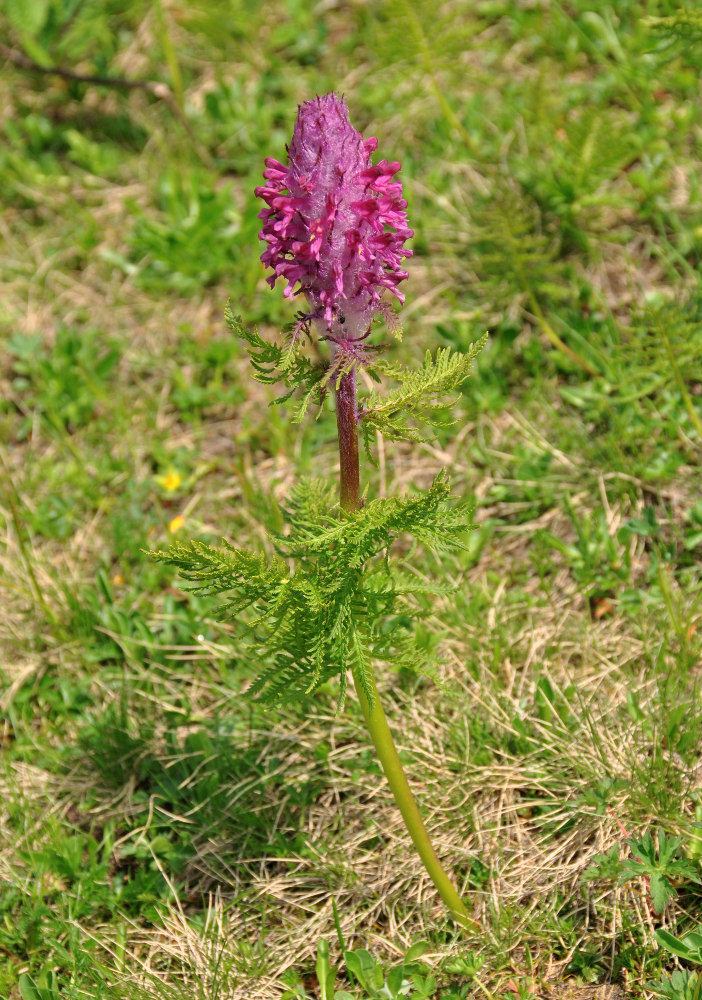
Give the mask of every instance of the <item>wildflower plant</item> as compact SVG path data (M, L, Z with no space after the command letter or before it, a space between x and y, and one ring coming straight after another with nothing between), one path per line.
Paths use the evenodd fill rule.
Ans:
M383 360L380 346L369 341L378 319L399 337L399 324L387 301L388 293L403 303L404 259L412 255L405 242L411 237L397 162L371 162L378 140L366 139L350 124L345 101L331 93L300 106L286 165L268 157L262 185L255 192L263 201L261 239L267 244L261 260L271 271L269 284L285 279L284 295L305 301L280 343L262 338L227 307L227 325L245 343L257 381L287 389L275 403L298 399L293 418L301 421L310 406L335 398L340 465L339 500L333 483L317 480L301 481L294 490L284 511L286 530L273 538L278 555L276 559L225 543L218 549L200 541L178 542L153 557L174 565L202 594L225 594L221 615L240 624L262 668L249 693L270 703L304 699L323 684L338 678L340 707L350 673L376 751L417 851L455 920L466 927L475 923L436 856L400 762L378 694L374 672L379 662L423 670L427 655L409 624L415 614L413 596L446 592L446 587L421 578L394 551L394 542L405 534L439 554L463 548L472 513L468 504L452 502L447 475L441 470L425 493L367 500L360 492L359 431L370 459L377 432L392 440L422 440L419 421L436 426L469 373L482 341L462 355L443 348L417 368L406 368ZM375 389L359 395L358 374L363 370L376 384L389 379L396 385L384 394ZM322 363L311 360L304 347L315 336L330 347Z

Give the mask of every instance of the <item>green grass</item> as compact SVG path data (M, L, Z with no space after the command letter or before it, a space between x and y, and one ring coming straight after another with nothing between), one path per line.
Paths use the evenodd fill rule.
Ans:
M6 46L45 67L151 83L130 89L45 75L4 59L0 85L0 274L0 648L0 995L13 999L313 997L330 974L317 942L328 942L339 988L360 999L404 977L417 997L525 996L567 980L614 983L636 995L675 968L654 932L664 926L680 937L702 922L699 881L671 875L673 896L657 914L644 878L619 881L633 855L624 841L661 828L699 877L702 776L699 671L702 628L702 397L701 38L664 27L677 5L661 1L538 5L516 2L343 4L213 2L148 3L5 1L0 20ZM175 537L226 538L270 551L282 504L300 475L335 475L335 426L331 407L298 426L251 377L243 350L225 330L224 305L271 334L291 319L289 303L264 285L254 193L265 155L283 156L298 102L334 88L345 93L357 128L379 137L382 155L400 160L415 238L397 362L419 364L427 348L466 347L489 329L489 343L435 445L385 445L377 468L362 468L372 497L426 485L447 465L457 494L478 500L470 550L448 561L417 555L422 572L447 575L456 592L427 602L428 622L439 635L440 683L407 671L380 678L390 722L438 849L485 928L481 935L457 935L409 848L352 699L335 715L337 691L327 686L303 709L268 712L242 694L257 668L207 601L182 591L172 573L144 554ZM429 949L390 972L420 939Z

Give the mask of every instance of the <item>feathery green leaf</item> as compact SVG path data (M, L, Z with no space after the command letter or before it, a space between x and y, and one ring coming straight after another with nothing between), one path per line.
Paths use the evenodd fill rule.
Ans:
M346 672L350 669L372 703L372 666L374 659L430 670L427 653L417 647L407 619L411 596L445 591L411 573L389 556L393 541L407 533L426 546L442 552L463 547L463 534L471 528L469 505L451 503L448 478L441 472L426 492L399 498L380 498L353 513L340 512L324 482L312 480L298 484L284 513L290 532L273 538L282 557L296 559L293 573L284 558L269 559L226 543L218 549L201 542L175 543L167 551L152 553L153 559L172 564L202 593L224 595L219 613L237 624L250 649L252 662L264 664L249 692L267 701L300 699L328 681L339 676L343 698Z
M233 314L230 303L226 303L225 320L230 330L244 341L254 370L254 378L261 383L271 385L283 383L290 391L272 402L276 405L286 402L298 391L304 394L295 416L296 421L302 420L311 402L322 403L328 378L326 365L313 363L300 352L302 337L295 333L295 327L288 330L286 343L282 347L261 337L257 330L248 328L239 317Z
M440 348L433 359L428 350L421 368L408 368L387 365L381 362L374 366L375 370L396 379L400 384L396 390L381 396L375 389L360 400L361 410L361 424L367 449L370 431L378 431L391 440L422 440L420 432L405 423L409 419L421 421L432 426L437 426L441 421L441 415L456 401L452 396L470 375L476 358L486 341L485 335L464 353L455 352L448 348Z

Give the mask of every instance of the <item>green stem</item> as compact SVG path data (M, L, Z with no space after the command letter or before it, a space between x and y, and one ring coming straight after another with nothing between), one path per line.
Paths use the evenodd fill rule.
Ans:
M168 68L174 98L181 115L184 115L184 88L182 75L175 48L164 9L162 0L156 0L154 5L162 49Z
M365 721L382 767L415 848L442 899L458 924L469 929L479 929L479 925L469 912L439 860L434 849L406 777L385 716L374 679L370 679L373 701L372 708L360 683L354 676L355 686Z
M58 619L45 600L43 592L36 575L31 554L25 541L23 525L19 509L21 501L13 480L11 470L2 451L0 449L0 464L4 473L10 510L18 546L28 576L35 600L42 610L48 620L54 625L58 623Z
M510 243L514 248L513 258L516 274L521 287L528 299L532 313L542 331L553 345L569 357L591 376L596 377L598 373L589 362L584 359L572 348L562 340L548 321L534 292L519 256L519 248L516 244L516 239L507 225L506 232Z
M404 21L408 27L418 49L426 72L429 77L438 103L447 121L459 134L472 155L476 155L475 142L454 111L446 97L438 78L432 58L431 48L422 25L415 12L413 4L406 2L402 4Z
M662 331L662 336L671 367L686 409L700 437L700 441L702 444L702 422L696 411L686 385L668 337L664 331Z
M598 373L595 368L560 338L547 319L537 299L529 287L525 286L532 312L543 332L554 346L569 357L590 375L596 377Z
M438 892L457 923L465 928L478 929L480 925L472 917L437 857L406 777L385 716L374 679L370 677L372 704L368 700L362 685L354 673L354 682L364 718L384 772L413 843ZM361 506L359 490L359 459L357 433L356 372L352 370L341 378L336 394L340 465L340 498L343 509L349 512L357 511Z

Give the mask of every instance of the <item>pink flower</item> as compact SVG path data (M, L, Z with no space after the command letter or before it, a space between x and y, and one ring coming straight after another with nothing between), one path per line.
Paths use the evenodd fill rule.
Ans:
M300 315L297 333L314 321L323 336L351 353L357 354L355 342L366 338L376 312L390 318L391 310L380 298L386 289L404 303L404 296L397 286L408 276L401 261L413 253L403 245L414 234L408 227L401 182L395 179L401 163L382 160L373 166L370 155L378 148L376 138L364 139L350 123L345 101L333 92L300 105L290 147L288 168L271 157L265 160L265 185L255 189L268 207L259 214L264 221L259 237L268 244L260 259L274 272L267 279L272 288L280 275L287 280L285 296L304 293L310 310Z

